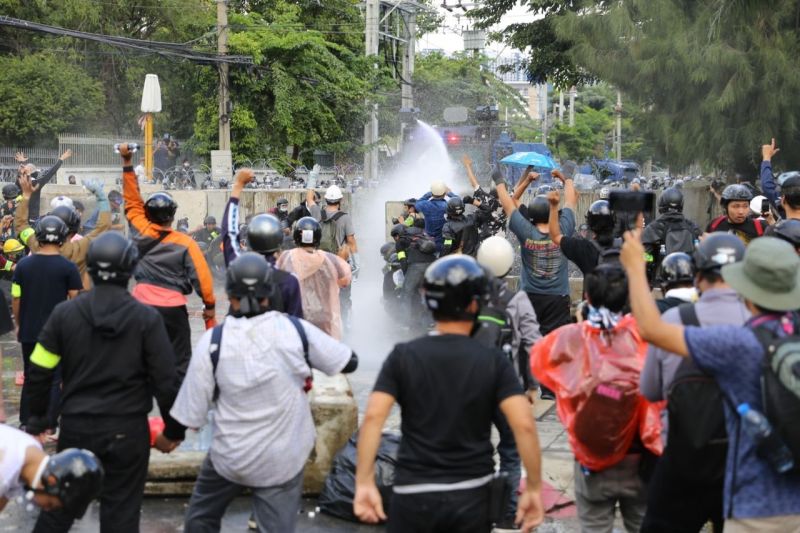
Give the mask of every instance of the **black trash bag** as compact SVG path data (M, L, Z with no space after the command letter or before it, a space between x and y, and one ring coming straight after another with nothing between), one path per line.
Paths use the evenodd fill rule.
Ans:
M334 458L331 470L326 480L318 501L318 505L321 511L339 518L355 522L360 522L353 512L353 502L355 490L355 475L357 459L356 447L358 433L356 432ZM400 433L384 432L382 436L376 459L375 468L376 483L383 501L384 511L388 514L394 479L397 456L400 440Z

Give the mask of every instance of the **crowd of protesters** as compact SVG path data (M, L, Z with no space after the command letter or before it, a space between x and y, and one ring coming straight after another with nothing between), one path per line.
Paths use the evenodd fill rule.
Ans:
M499 169L492 172L490 190L482 189L467 157L463 161L473 191L460 198L438 179L419 198L408 198L381 252L387 259L388 293L394 292L406 326L420 330L419 338L396 345L383 363L359 429L353 512L362 522L386 524L390 532L531 531L543 522L542 459L532 402L553 401L574 455L574 496L581 532L612 532L619 513L626 532L800 532L800 175L796 172L774 177L770 163L778 151L774 142L763 146L759 188L735 183L720 191L721 215L702 229L685 215L681 188L665 189L650 210L655 196L637 186L603 195L586 210L586 236L576 233L575 163L565 162L545 179L528 168L512 189ZM97 211L85 220L75 200L59 196L41 214L40 191L58 168L40 172L20 155L19 179L4 188L2 272L10 279L10 292L0 302L0 334L15 331L22 350L20 430L0 425L0 510L12 499L41 507L34 531L68 531L95 498L99 501L101 531L138 531L150 448L171 454L190 430L211 423L214 434L185 513L184 531L219 531L228 505L247 488L252 496L252 527L261 531L295 531L301 501L303 469L316 437L308 399L314 368L329 375L357 371L359 357L342 341L349 317L349 287L361 268L353 220L342 208L343 192L334 184L321 196L311 189L295 211L281 198L273 210L241 219L240 194L255 177L251 169L238 170L220 227L212 215L192 234L175 228L178 203L165 191L142 198L128 145L122 144L122 193L88 181L83 186L96 197ZM390 502L384 502L374 476L383 427L394 405L401 406L401 437ZM220 249L229 309L218 311L208 250ZM192 292L202 300L206 330L193 347L187 305ZM585 276L577 312L570 293L569 262ZM152 432L147 418L156 399L164 427ZM499 466L494 461L491 427L497 427ZM48 457L41 445L55 441L58 452ZM517 287L508 275L520 267Z

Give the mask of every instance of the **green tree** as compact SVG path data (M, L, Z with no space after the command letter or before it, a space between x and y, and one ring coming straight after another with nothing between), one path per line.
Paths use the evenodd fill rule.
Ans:
M39 53L18 57L0 57L0 117L0 143L10 145L29 145L41 142L54 142L59 132L75 129L94 123L103 110L104 98L101 84L89 76L81 67L65 62L50 53Z
M797 134L800 117L800 104L795 96L800 90L800 47L797 2L788 0L692 2L681 0L619 0L600 13L589 10L567 13L555 21L558 36L573 43L571 57L591 73L622 89L628 100L632 99L647 110L646 132L658 141L658 155L668 163L680 167L695 162L707 163L718 168L752 172L758 160L760 145L772 137L779 138L782 162L790 168L800 166L800 139ZM582 3L587 9L593 2Z

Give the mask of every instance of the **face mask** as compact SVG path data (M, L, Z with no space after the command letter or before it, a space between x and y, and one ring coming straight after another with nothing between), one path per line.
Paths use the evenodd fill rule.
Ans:
M279 211L282 212L288 212L288 205L283 204L285 205L279 205Z

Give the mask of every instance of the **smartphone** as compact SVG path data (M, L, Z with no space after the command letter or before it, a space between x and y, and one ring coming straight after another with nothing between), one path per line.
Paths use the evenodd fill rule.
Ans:
M764 198L761 202L761 209L760 211L762 215L766 215L769 213L770 209L770 203L768 199Z
M611 191L609 197L609 205L612 211L623 212L636 212L651 213L655 204L655 193L651 191Z
M132 153L138 152L139 146L137 143L127 143L129 151ZM114 151L115 153L119 153L120 145L119 143L118 143L114 145Z

